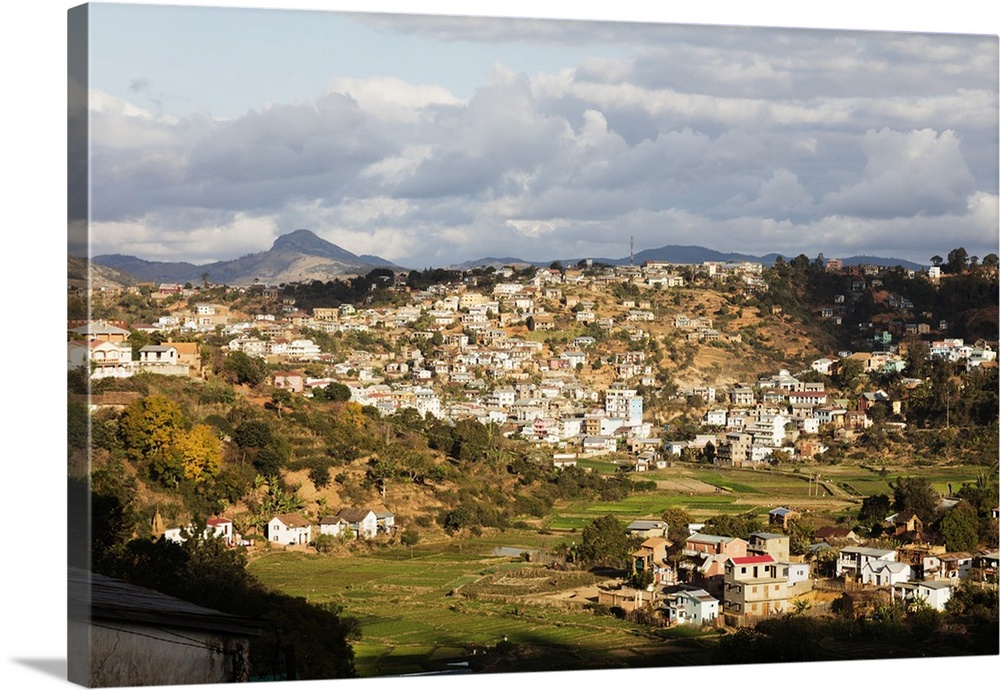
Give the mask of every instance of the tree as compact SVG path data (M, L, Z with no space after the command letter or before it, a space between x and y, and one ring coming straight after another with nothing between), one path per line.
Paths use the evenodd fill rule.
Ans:
M745 540L749 539L749 535L762 529L759 517L749 512L736 515L718 515L710 518L707 522L710 533L721 536L737 537Z
M366 475L368 479L379 486L381 495L384 500L386 487L388 480L396 476L398 469L397 460L389 454L381 454L369 460Z
M273 391L271 398L270 405L276 410L279 420L281 417L281 413L283 409L291 404L293 397L291 391L283 388L278 388Z
M667 538L676 544L683 543L689 534L688 525L694 521L692 517L684 508L672 507L664 511L661 516L662 520L667 523L668 529Z
M946 546L949 551L960 551L973 552L979 543L979 519L976 509L966 501L961 501L946 513L940 522L939 529L940 534L945 540Z
M864 371L863 366L859 361L851 359L841 360L838 372L836 377L839 387L843 389L854 389Z
M260 448L266 446L272 441L273 435L270 427L266 422L259 420L248 420L241 423L234 429L233 440L236 444L242 448Z
M933 266L937 267L941 266L944 260L941 256L937 255L933 255L930 260Z
M705 462L710 464L714 462L716 455L716 450L715 446L712 442L708 442L705 446L701 454L701 459Z
M174 441L174 448L179 456L185 478L200 482L217 475L221 467L223 451L222 442L216 435L212 427L205 424L198 424L188 431L180 431Z
M959 274L964 272L968 264L968 256L967 251L962 247L951 250L948 254L947 261L943 267L944 272L952 274Z
M891 509L891 503L889 497L884 494L880 494L867 497L863 499L861 508L858 515L858 521L862 524L870 528L875 526L881 524L890 513Z
M578 552L582 560L593 564L614 567L623 567L630 549L630 543L623 525L612 515L607 515L593 521L584 528L582 535L583 542Z
M927 479L920 477L899 477L893 486L894 494L893 508L898 512L911 511L915 512L924 524L930 524L934 516L938 498L937 494Z
M400 543L404 546L411 547L417 544L419 540L419 534L416 530L409 528L404 529L400 536Z
M351 396L351 392L349 387L339 382L332 382L324 387L315 389L314 394L314 398L339 402L346 402L350 400Z
M119 434L127 457L134 461L142 461L167 452L173 444L177 431L181 429L184 423L184 415L178 403L162 395L152 395L140 399L130 404L122 413L118 422Z
M227 355L224 364L224 369L235 383L257 386L265 381L269 373L266 363L262 358L251 356L241 351L237 351Z

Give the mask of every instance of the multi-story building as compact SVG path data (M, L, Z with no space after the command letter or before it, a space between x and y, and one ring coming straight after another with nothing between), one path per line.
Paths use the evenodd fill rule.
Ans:
M837 559L835 574L837 577L844 576L857 580L861 579L862 570L866 564L876 561L887 562L897 562L897 551L892 549L881 549L866 547L843 547Z
M769 616L781 614L787 609L788 585L787 578L779 574L779 564L769 555L759 555L733 558L729 558L725 564L723 605L726 611L742 616Z

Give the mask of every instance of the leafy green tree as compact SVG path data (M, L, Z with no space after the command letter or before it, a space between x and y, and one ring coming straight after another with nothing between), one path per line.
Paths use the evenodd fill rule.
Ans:
M920 477L898 477L893 486L894 496L893 507L897 512L914 511L925 525L929 525L933 520L938 499L937 494L927 479Z
M262 358L249 355L241 351L237 351L227 355L224 361L224 371L235 383L253 386L258 386L267 379L269 371L265 362Z
M234 428L233 441L242 448L261 448L271 443L273 438L273 433L271 427L267 422L260 420L248 420L241 423Z
M351 396L350 388L344 384L337 382L332 382L325 387L314 390L314 398L338 402L346 402L350 400Z
M948 254L947 261L942 268L944 272L952 274L959 274L965 271L968 265L968 254L964 247L959 247L951 250Z
M582 533L582 544L577 552L583 561L598 565L620 568L624 565L628 557L631 545L623 525L612 515L607 515L593 521L585 527Z
M762 525L759 517L749 512L736 515L718 515L711 518L707 521L706 532L721 536L736 537L747 540L752 533L761 531Z
M68 444L69 448L82 449L86 449L88 444L90 432L89 412L86 405L80 402L69 401L68 406L67 424Z
M861 363L856 360L847 359L840 362L838 371L835 378L839 387L845 390L852 390L857 386L863 373L863 367Z
M939 526L939 533L944 538L948 551L962 551L973 552L977 547L979 540L979 517L975 508L966 501L961 501L941 518Z
M688 525L694 522L693 517L685 510L678 507L674 507L666 510L662 513L661 518L668 525L668 539L674 543L675 547L681 548L688 536Z
M389 454L381 454L369 460L366 476L369 480L378 485L381 494L384 499L387 482L398 474L398 464L396 458Z
M490 446L489 432L485 426L473 419L461 419L455 423L452 435L453 439L452 456L464 461L473 462L485 459Z
M862 501L862 505L859 511L858 518L858 522L870 529L873 527L881 524L890 513L891 509L891 502L888 496L884 494L880 494L867 497Z

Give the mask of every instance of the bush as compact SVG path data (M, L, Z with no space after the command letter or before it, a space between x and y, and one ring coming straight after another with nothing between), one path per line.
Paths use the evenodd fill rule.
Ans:
M328 534L320 534L314 541L313 545L319 553L331 553L339 543L339 540L334 535Z

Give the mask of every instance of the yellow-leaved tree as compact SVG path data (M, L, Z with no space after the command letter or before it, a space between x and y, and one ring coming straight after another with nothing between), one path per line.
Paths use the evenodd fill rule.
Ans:
M216 475L221 467L223 452L222 443L211 426L204 424L197 424L187 431L182 430L177 433L174 440L174 449L181 460L184 476L189 479L199 482Z

